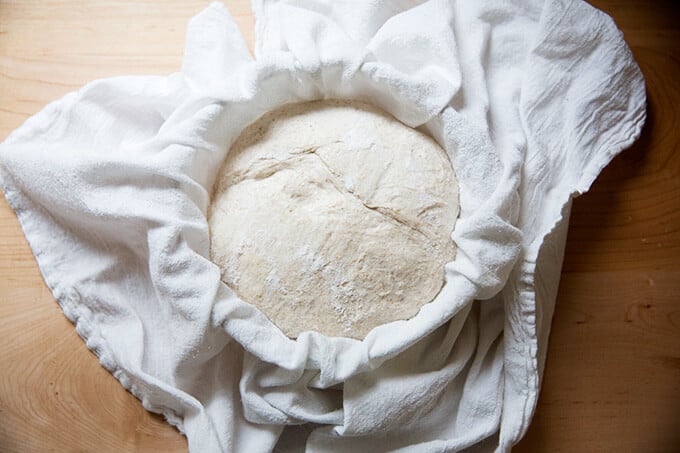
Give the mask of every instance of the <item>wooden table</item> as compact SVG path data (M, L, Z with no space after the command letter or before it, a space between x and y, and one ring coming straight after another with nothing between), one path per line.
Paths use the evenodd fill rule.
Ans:
M516 451L672 452L680 452L680 163L678 106L680 102L680 15L673 1L599 0L592 3L615 17L641 66L648 83L649 119L640 141L609 165L590 191L574 203L563 273L554 320L542 393L533 424ZM186 439L159 417L149 413L102 368L63 315L45 285L13 212L0 196L0 452L85 451L186 451ZM49 102L95 78L126 74L165 74L179 70L187 20L207 5L207 1L14 1L0 0L0 140ZM249 1L225 2L252 47L254 33Z

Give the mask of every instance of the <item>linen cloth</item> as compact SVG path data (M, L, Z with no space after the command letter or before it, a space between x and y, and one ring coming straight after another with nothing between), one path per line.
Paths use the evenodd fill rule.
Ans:
M53 103L27 121L0 145L0 178L6 198L16 212L48 286L79 333L107 369L150 410L162 414L187 435L191 452L291 450L326 451L508 451L527 430L537 399L564 248L571 198L587 190L604 165L638 137L645 118L644 78L612 19L583 2L574 0L405 1L255 0L256 38L254 59L224 6L214 3L190 21L182 70L169 76L120 77L95 81ZM461 213L452 237L458 247L458 257L446 266L446 280L441 293L412 319L378 326L362 341L307 332L289 340L261 312L241 300L220 281L220 271L209 259L209 232L206 218L213 182L229 148L243 128L265 112L286 103L322 98L362 99L383 108L408 125L428 132L447 150L459 180Z

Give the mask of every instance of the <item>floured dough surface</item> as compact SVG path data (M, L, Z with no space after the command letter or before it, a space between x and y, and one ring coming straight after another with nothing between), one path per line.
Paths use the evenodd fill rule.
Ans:
M362 338L375 326L415 316L421 306L431 301L443 286L444 265L455 257L455 246L450 238L458 213L458 185L446 154L432 139L367 104L344 101L319 101L288 105L268 113L244 130L229 152L219 176L209 213L212 260L222 269L222 279L245 301L255 305L287 335L294 338L304 331L313 330L331 336Z

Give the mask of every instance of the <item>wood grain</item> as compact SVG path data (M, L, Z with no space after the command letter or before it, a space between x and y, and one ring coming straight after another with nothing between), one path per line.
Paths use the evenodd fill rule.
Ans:
M603 173L590 192L575 201L541 397L532 427L515 451L680 452L680 298L680 162L678 120L680 65L680 14L672 1L600 0L591 3L613 15L640 64L648 83L649 121L638 143L618 157ZM0 452L89 451L186 451L186 439L158 416L148 413L98 362L63 315L44 284L15 216L4 200L0 199L0 416ZM187 19L207 5L208 1L0 1L0 140L48 103L96 78L125 74L165 74L179 70ZM248 1L225 2L252 47L253 21Z

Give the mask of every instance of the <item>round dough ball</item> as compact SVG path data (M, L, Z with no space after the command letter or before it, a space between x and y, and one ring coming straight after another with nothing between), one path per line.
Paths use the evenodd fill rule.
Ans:
M451 235L458 213L458 185L447 155L432 139L369 105L346 101L319 101L287 105L268 113L246 128L231 148L219 176L209 213L212 260L222 269L222 279L243 300L257 307L287 335L294 338L304 331L315 331L331 336L362 338L374 327L392 321L411 318L440 291L444 280L444 265L455 257L455 248Z

